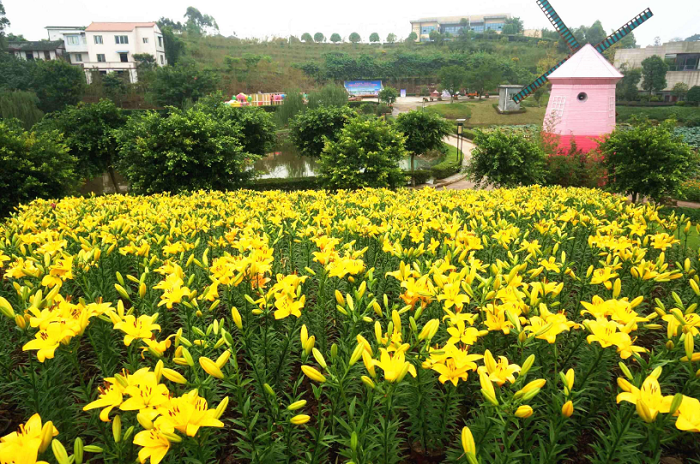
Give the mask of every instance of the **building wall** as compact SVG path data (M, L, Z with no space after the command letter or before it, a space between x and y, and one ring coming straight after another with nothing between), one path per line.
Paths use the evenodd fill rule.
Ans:
M158 38L163 36L157 27L136 27L133 31L121 32L108 32L86 31L89 58L84 65L88 80L91 80L91 70L101 70L109 72L128 70L131 82L136 82L137 78L135 70L136 65L132 55L146 53L155 57L158 66L167 64L164 52L164 47L159 44ZM115 36L127 36L128 44L116 44ZM119 52L127 52L127 62L121 62ZM94 36L102 36L102 44L95 44ZM98 54L105 54L105 62L98 62ZM148 39L145 44L143 38ZM161 64L161 55L163 59Z
M40 60L45 61L45 51L32 51L35 60ZM18 58L26 60L26 51L15 51L14 54ZM49 51L50 56L50 60L56 60L57 56L56 50Z
M545 125L554 123L554 133L564 136L589 136L594 137L610 133L615 129L615 93L617 79L600 80L601 83L594 84L589 80L564 79L552 82L552 89L545 117ZM583 92L587 94L587 101L579 101L578 95Z
M629 69L641 68L643 60L655 55L665 58L666 55L677 54L696 54L700 53L700 42L673 42L661 45L637 49L621 49L616 51L614 63L618 69L625 67ZM667 86L663 92L670 92L677 83L684 83L691 87L696 85L700 85L700 69L693 71L669 71L666 76L667 80Z

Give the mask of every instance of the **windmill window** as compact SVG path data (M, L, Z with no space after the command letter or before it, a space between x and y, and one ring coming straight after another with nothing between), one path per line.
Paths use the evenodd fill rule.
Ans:
M587 93L583 92L582 92L578 94L577 99L581 102L586 102L588 98L588 97Z

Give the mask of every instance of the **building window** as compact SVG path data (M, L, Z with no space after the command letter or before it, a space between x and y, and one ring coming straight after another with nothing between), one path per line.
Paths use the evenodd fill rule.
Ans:
M160 61L161 65L164 65L164 56L162 55L160 55Z
M49 60L51 60L51 56L49 51L44 51L44 59L48 61Z
M106 61L105 56L105 54L97 54L97 61L100 62L104 62Z
M82 62L82 54L75 54L75 61L78 62Z
M101 35L95 35L94 38L94 43L99 45L103 44L103 39Z
M144 38L142 39L144 44L147 44L148 42L148 38Z
M425 35L429 35L435 28L434 26L425 26L427 27L422 27L421 32L421 34Z
M128 53L119 53L121 63L122 62L128 62Z
M158 43L159 47L163 48L163 38L160 36L158 36Z
M128 36L124 35L115 35L115 43L118 44L128 44Z
M33 52L26 52L26 59L33 62L34 58Z
M69 45L78 45L80 44L80 40L79 36L75 35L67 35L66 38L66 43Z

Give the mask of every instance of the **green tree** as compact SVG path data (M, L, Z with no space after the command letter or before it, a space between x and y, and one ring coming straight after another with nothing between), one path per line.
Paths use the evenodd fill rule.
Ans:
M337 33L333 33L330 38L331 42L336 43L341 42L342 40L341 36Z
M434 113L419 111L410 111L406 113L399 114L396 120L396 127L405 136L405 147L411 158L411 171L415 171L414 164L414 157L442 147L444 138L452 132L452 125L442 117Z
M306 43L310 43L313 42L313 39L310 33L307 32L302 34L301 39L303 41Z
M406 40L405 38L406 43L413 43L418 40L418 34L417 36L416 32L413 31L407 36Z
M316 33L315 33L313 38L316 43L320 43L325 41L325 37L323 33L319 32L318 32Z
M546 154L537 143L525 137L521 133L511 130L496 129L489 132L478 130L473 140L476 146L472 153L472 157L468 169L472 180L482 186L490 184L499 187L515 187L523 185L541 184L545 179Z
M216 87L216 78L212 71L201 69L193 63L183 63L175 66L161 67L156 70L154 80L151 86L151 98L158 104L164 106L169 105L182 108L187 101L194 103L200 98L212 92Z
M371 33L369 38L370 42L375 43L380 41L380 38L378 33L376 32L372 32L374 33Z
M672 94L677 97L680 101L684 100L688 93L689 89L688 85L684 83L680 82L679 82L674 85L674 86L672 90Z
M378 97L380 101L386 103L387 105L391 105L398 99L399 93L397 89L390 87L384 87L379 93Z
M174 34L173 29L169 27L165 27L160 29L163 35L165 54L169 66L177 64L181 56L185 50L185 45L184 41Z
M696 104L700 103L700 86L692 86L694 87L690 88L688 92L686 97L688 102L690 102Z
M79 103L75 106L69 106L63 111L50 114L38 124L36 129L42 132L58 131L63 134L65 143L76 160L75 172L79 178L90 179L105 172L109 173L116 192L118 189L114 169L117 153L116 130L122 128L127 122L127 116L110 100L103 99L96 103Z
M9 214L16 205L40 198L59 198L71 192L76 182L74 171L75 159L69 152L68 148L63 142L61 134L56 131L41 133L24 131L16 122L0 120L0 191L0 217Z
M323 150L319 165L319 173L326 187L337 189L349 189L369 187L378 188L394 188L404 185L406 177L397 164L405 157L404 138L393 126L381 119L365 119L358 117L347 122L337 141L327 143Z
M127 91L127 84L126 79L114 72L101 76L102 87L104 88L105 92L110 99L120 104Z
M16 119L20 121L25 130L30 130L34 124L43 118L43 112L38 109L39 100L34 92L14 90L15 91L5 90L0 90L0 118L6 120Z
M184 30L184 27L180 21L176 22L170 18L162 17L156 22L158 26L161 30L167 27L180 32Z
M501 82L503 78L502 69L494 56L487 54L478 54L473 57L473 68L467 73L469 85L469 87L477 91L481 97L488 90L496 88Z
M502 30L502 34L505 35L512 35L517 34L517 30L515 25L509 24L505 24Z
M358 33L354 32L352 32L349 36L349 40L354 44L361 42L361 37Z
M68 105L75 105L80 101L86 86L85 75L82 68L71 65L65 61L61 60L54 60L52 61L40 61L34 69L34 75L32 81L32 85L39 99L39 108L46 113L61 110Z
M219 91L202 98L198 101L195 108L221 121L228 121L239 127L243 138L239 140L245 152L262 156L271 152L276 142L275 127L272 115L261 108L253 107L234 108L224 102L223 92Z
M515 34L519 34L523 32L524 30L524 24L520 17L515 17L507 19L506 18L504 29L504 34L505 32L505 26L511 26L511 28L514 32L511 33Z
M642 78L642 73L641 69L637 68L636 69L622 70L623 78L618 82L616 90L617 98L622 101L636 101L639 97L638 85Z
M586 30L586 42L593 45L597 45L605 39L607 35L603 27L601 22L598 20L593 23L591 27Z
M335 142L340 135L341 131L346 124L355 114L348 106L338 107L321 106L314 109L309 109L298 114L290 123L290 139L301 155L312 157L320 157L326 142Z
M448 91L451 96L455 95L459 90L463 88L468 78L468 75L462 66L453 66L444 67L437 73L441 88Z
M389 33L386 39L386 42L390 44L394 44L397 40L397 38L396 34L392 33Z
M1 0L0 1L0 50L4 49L6 45L6 40L4 31L6 27L10 26L10 21L6 16L6 12Z
M667 85L666 75L670 66L658 55L654 55L642 61L642 77L643 75L642 88L646 91L648 91L650 96L655 91L662 91Z
M437 30L432 30L429 35L429 39L436 45L443 45L445 36L442 34Z
M202 14L196 7L188 7L184 16L187 20L185 24L185 28L189 34L198 35L207 34L209 29L214 30L218 32L219 28L215 20L212 16L206 14Z
M16 35L12 33L8 33L6 38L8 43L9 42L26 42L28 41L22 34Z
M683 142L682 137L674 134L676 122L672 120L667 120L657 126L652 125L649 121L643 121L631 129L617 129L599 144L598 150L603 156L603 162L608 172L608 187L615 192L631 195L634 202L645 197L658 201L667 196L677 195L682 183L696 174L698 161L689 146Z
M8 53L0 53L0 88L11 90L25 90L23 91L33 90L32 85L33 77L36 66L36 62L22 59Z
M141 74L147 72L152 71L157 67L156 58L152 54L146 53L140 54L134 54L133 58L136 64L136 67L138 71L139 79L141 79Z
M130 118L125 127L117 132L119 152L118 170L128 179L132 193L149 194L161 192L177 192L201 189L226 190L242 186L255 173L251 168L259 156L246 152L241 142L243 135L240 127L231 120L217 118L200 108L191 108L187 111L171 108L165 117L155 112L148 112L140 117Z
M336 107L347 106L348 102L348 94L346 90L343 86L334 84L326 84L319 90L308 94L308 107L314 109L321 106Z
M280 126L285 126L299 113L305 109L305 105L304 98L301 91L298 89L289 89L285 90L286 94L283 105L278 106L275 115L277 121Z

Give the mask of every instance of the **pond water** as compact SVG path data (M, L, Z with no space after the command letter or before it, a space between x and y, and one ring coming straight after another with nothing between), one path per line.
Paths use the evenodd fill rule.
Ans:
M278 151L269 154L256 162L254 166L254 170L260 173L259 178L294 178L316 176L318 169L318 160L314 158L302 156L297 153L294 148L285 144L277 148ZM437 154L432 156L426 155L415 157L414 162L415 169L419 169L433 166L441 161L441 156ZM407 171L411 169L411 162L410 157L407 157L399 162L400 169Z

